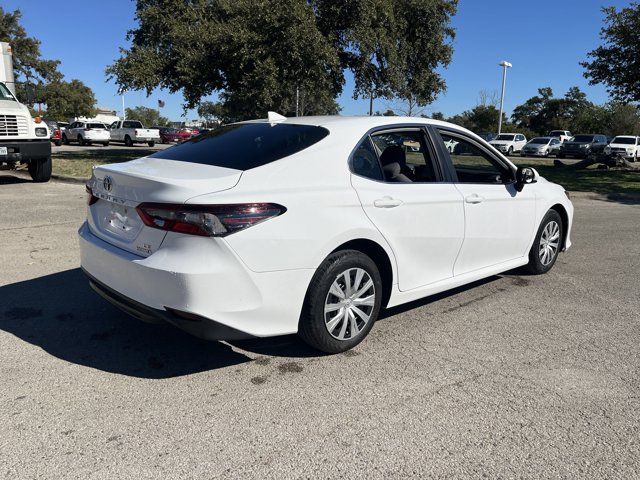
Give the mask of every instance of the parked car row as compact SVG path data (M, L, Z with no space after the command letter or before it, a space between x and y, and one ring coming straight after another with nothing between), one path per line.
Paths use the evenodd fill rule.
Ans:
M154 146L156 142L167 143L180 143L204 132L194 128L185 128L179 129L170 127L156 126L146 129L141 122L134 120L117 121L108 126L101 122L93 121L75 121L70 124L49 119L44 119L49 129L51 142L57 146L74 143L81 145L101 144L107 146L112 142L119 142L129 146L141 143L146 143L150 146Z
M480 135L483 139L490 138L489 143L502 153L508 155L513 155L518 153L522 156L542 157L555 156L562 158L570 157L575 158L585 158L592 154L621 155L636 162L640 156L640 137L627 135L618 136L612 139L600 134L585 134L573 135L569 130L553 130L546 136L534 138L528 141L524 135L515 133L503 133L496 136L486 133ZM450 152L454 151L456 142L445 145Z

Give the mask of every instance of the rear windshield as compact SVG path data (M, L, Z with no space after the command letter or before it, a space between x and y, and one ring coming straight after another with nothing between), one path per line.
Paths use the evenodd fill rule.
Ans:
M104 129L106 128L104 124L98 123L91 123L87 124L87 127L93 129Z
M141 122L137 121L124 121L123 124L123 128L141 128L143 127Z
M307 125L256 123L227 125L198 136L179 145L154 153L152 157L216 166L241 170L246 170L264 165L294 154L316 143L326 137L330 133L325 128Z
M549 143L549 139L540 137L541 138L535 138L533 139L528 143L533 144L547 144Z
M550 136L561 136L565 135L565 131L551 131L549 135Z
M611 143L616 144L624 144L635 145L636 143L636 138L634 137L615 137Z
M589 143L593 141L594 140L594 136L590 135L576 135L573 140L574 142L585 143Z
M494 140L511 141L513 141L515 136L514 135L504 134L500 134L502 135L498 135Z

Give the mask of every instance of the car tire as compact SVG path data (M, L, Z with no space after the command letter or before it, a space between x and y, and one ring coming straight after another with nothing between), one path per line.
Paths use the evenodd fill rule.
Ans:
M512 156L514 150L512 146L511 145L508 149L507 154L507 156Z
M149 143L148 141L148 146L150 147L154 147L155 143L154 141L150 141Z
M81 146L85 144L83 139L81 135L78 135L77 140L79 145L81 145Z
M60 147L62 145L62 141L60 140L55 140L54 143L55 146Z
M331 354L343 352L352 348L361 342L370 331L379 314L383 293L381 276L376 265L370 257L356 250L344 250L332 254L322 263L315 273L308 288L299 323L299 335L307 344L320 351Z
M565 158L565 154L561 153L558 153L557 156L557 158L563 159Z
M131 147L134 145L132 139L131 141L131 137L128 135L126 135L124 139L124 142L127 147Z
M103 146L106 147L108 147L110 143L111 142L103 142Z
M28 165L28 170L31 177L34 182L41 183L49 181L51 177L52 171L52 160L50 156L44 158L38 159L31 159Z
M69 141L67 136L65 135L62 136L62 141L65 145L69 145Z
M562 246L564 230L562 219L556 210L549 210L541 222L529 254L529 262L525 267L525 271L531 274L537 275L547 273L554 265Z

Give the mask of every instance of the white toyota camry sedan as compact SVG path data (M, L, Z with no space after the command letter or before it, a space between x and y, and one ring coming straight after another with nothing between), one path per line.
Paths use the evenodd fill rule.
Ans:
M326 353L342 352L356 345L370 332L381 309L398 305L519 267L537 275L551 270L560 252L569 248L573 207L563 187L547 181L531 168L516 168L507 158L472 132L445 122L409 117L284 117L271 113L268 119L227 125L186 142L133 161L96 167L88 185L88 218L79 231L82 266L96 292L135 317L150 322L168 322L204 339L233 339L298 333L307 343ZM445 146L455 142L453 153Z

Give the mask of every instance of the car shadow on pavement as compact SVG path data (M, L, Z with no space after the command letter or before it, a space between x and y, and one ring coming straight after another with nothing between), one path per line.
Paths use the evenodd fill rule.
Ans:
M108 372L143 378L155 379L175 377L237 365L252 360L248 356L237 352L224 343L202 341L168 325L147 324L132 318L109 304L92 291L81 269L74 269L0 287L0 329L41 348L50 354L63 360Z
M0 173L0 185L7 185L25 183L31 183L31 180L13 175L1 175Z

